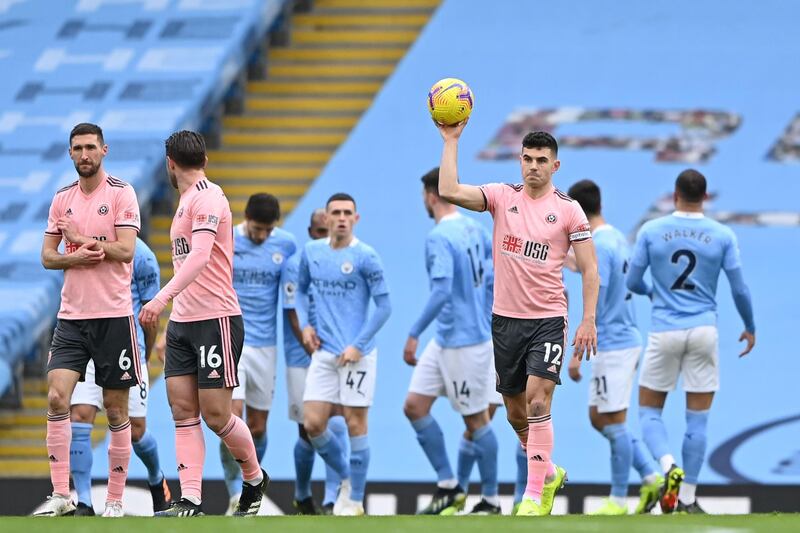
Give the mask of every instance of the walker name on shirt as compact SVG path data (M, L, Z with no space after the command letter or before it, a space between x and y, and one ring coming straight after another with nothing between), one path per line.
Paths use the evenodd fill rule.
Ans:
M665 242L669 242L674 239L684 238L685 239L695 240L704 244L710 244L712 240L712 236L702 231L697 231L693 229L677 229L668 231L661 236Z
M503 238L501 245L501 251L502 255L515 256L527 262L534 262L540 264L545 264L550 248L549 244L528 240L507 233Z

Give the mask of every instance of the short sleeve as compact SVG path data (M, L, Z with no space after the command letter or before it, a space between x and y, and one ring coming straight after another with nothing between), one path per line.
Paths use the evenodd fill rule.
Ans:
M741 261L739 248L737 239L735 235L732 231L728 231L728 237L724 251L723 260L723 269L726 271L734 270L741 267Z
M117 206L115 222L115 227L120 228L127 228L134 229L139 233L140 227L140 214L139 207L135 191L132 186L128 185L120 189L117 199Z
M433 234L428 236L426 243L426 266L431 280L436 279L453 278L454 264L452 255L445 239L440 235Z
M642 227L638 232L631 261L631 265L646 268L649 264L649 257L648 236L645 227Z
M479 188L483 194L485 202L485 205L483 211L489 211L493 216L503 194L504 188L508 187L508 185L497 183L490 183L479 186Z
M191 210L192 216L192 233L205 231L215 234L219 225L223 217L228 210L227 200L222 192L211 189L207 189L194 197Z
M373 250L369 250L362 259L360 269L362 275L366 282L371 294L373 297L389 293L385 278L383 265L377 253Z
M570 243L581 242L591 239L591 229L586 216L583 210L577 202L573 201L569 203L569 214L567 220L567 231Z
M283 264L285 265L281 273L281 287L284 309L295 309L296 305L296 296L298 279L299 261L299 257L293 256Z
M153 299L160 289L160 270L155 255L148 249L136 254L134 259L133 280L137 287L140 298L144 303Z
M57 228L56 223L61 216L62 206L57 195L52 202L49 209L47 226L45 232L46 235L61 237L62 233L60 229Z

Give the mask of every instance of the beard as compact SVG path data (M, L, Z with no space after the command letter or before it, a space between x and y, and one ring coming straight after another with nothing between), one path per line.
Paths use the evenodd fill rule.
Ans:
M80 164L76 163L75 166L76 170L80 177L86 178L90 177L94 175L98 172L100 164L90 163Z
M177 177L176 177L175 173L171 172L168 169L167 171L170 183L174 189L178 189Z

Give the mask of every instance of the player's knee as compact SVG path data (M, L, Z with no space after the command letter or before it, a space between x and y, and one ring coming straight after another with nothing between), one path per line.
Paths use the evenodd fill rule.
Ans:
M315 437L321 435L325 431L326 427L326 423L322 420L315 417L305 416L303 425L305 429L306 434L311 437Z
M590 421L591 425L596 431L601 432L602 432L604 425L602 420L596 415L590 414Z
M519 412L515 410L507 410L506 417L510 425L514 428L518 428L527 426L527 417L524 412Z
M178 421L197 417L197 406L189 400L187 400L176 398L169 401L172 414L173 420Z
M253 439L259 439L263 437L266 433L266 427L260 427L257 425L249 425L249 430Z
M367 434L367 422L366 418L358 417L350 417L347 421L348 432L351 437L363 435Z
M420 406L414 402L407 399L404 405L403 410L405 415L410 421L414 421L419 419L425 416L426 414Z
M132 421L131 428L131 443L137 443L143 438L146 428L143 424L137 424Z
M70 398L64 391L51 387L48 392L48 406L49 412L55 414L68 412L70 408Z
M224 415L219 412L210 412L212 413L203 412L202 415L203 420L210 429L216 433L219 433L223 429L230 419L231 414Z
M538 398L534 398L529 401L529 412L532 417L537 417L546 415L549 411L548 403Z

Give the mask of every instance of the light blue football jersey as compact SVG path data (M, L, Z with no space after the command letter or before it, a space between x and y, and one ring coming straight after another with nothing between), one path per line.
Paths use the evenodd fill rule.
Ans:
M156 256L143 240L136 238L131 285L133 311L137 330L137 338L142 364L145 360L145 337L143 329L139 322L138 317L144 302L148 302L154 298L160 289L160 268Z
M640 346L642 342L641 335L636 324L632 295L626 287L625 278L630 260L630 249L624 235L617 229L609 225L604 225L595 229L592 236L597 255L602 299L598 300L596 312L597 319L596 323L598 340L598 349L602 351L620 350Z
M668 331L716 324L716 290L721 269L732 270L742 267L736 237L731 229L700 214L676 213L649 221L642 226L637 237L632 264L644 268L649 266L653 283L652 331Z
M370 298L389 293L381 260L373 248L354 237L349 246L342 249L331 249L330 239L321 239L308 242L305 246L302 254L299 272L299 288L301 293L308 293L313 300L316 329L323 350L338 355L355 342L368 317ZM375 343L372 338L362 351L365 355L374 349Z
M487 312L487 273L491 274L491 239L487 230L473 219L457 213L442 218L429 233L426 242L426 266L430 280L446 278L452 278L451 296L436 318L436 341L441 347L452 348L473 345L488 341L491 337L490 318Z
M263 244L255 244L247 235L243 224L234 227L233 287L236 291L243 318L245 331L244 345L255 347L277 346L277 314L279 303L279 294L281 274L285 262L295 253L297 248L294 235L280 228L275 228Z
M283 321L283 341L285 361L287 367L298 367L305 368L310 365L311 359L295 336L287 316L287 312L284 312ZM296 253L289 258L285 263L281 279L283 306L284 311L296 308L296 304L299 266L301 253Z

